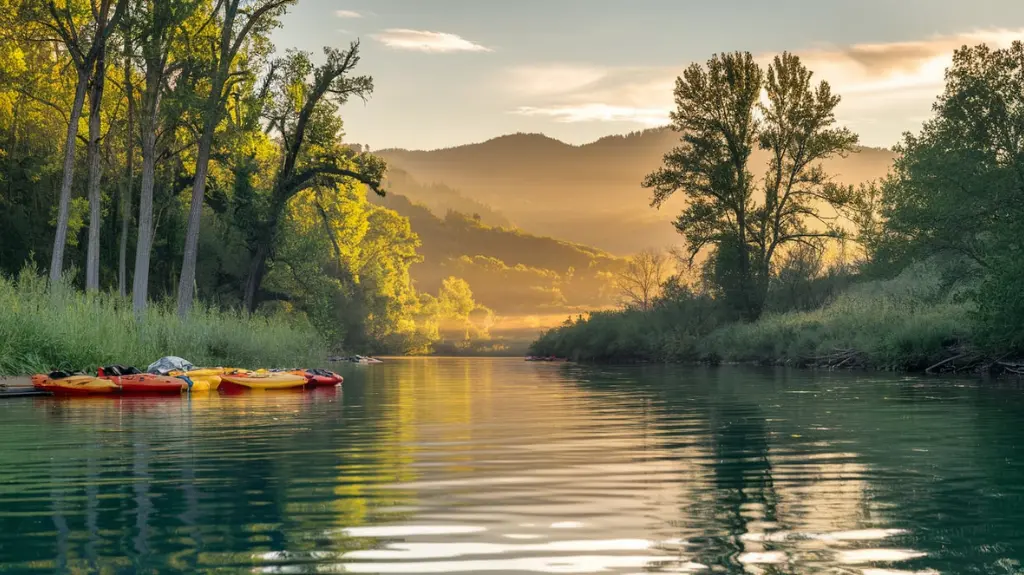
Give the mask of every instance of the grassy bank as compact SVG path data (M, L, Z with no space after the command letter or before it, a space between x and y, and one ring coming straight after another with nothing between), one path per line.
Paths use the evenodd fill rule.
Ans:
M532 353L598 362L728 362L911 371L924 370L944 360L961 356L970 361L980 360L980 353L969 352L974 334L973 305L942 281L940 272L923 265L911 267L894 279L857 283L815 310L767 314L754 323L731 323L722 321L712 299L694 295L663 302L651 311L606 312L570 322L543 335L531 348Z
M141 322L136 321L129 302L111 294L86 295L62 284L51 291L46 288L46 279L26 270L15 279L0 278L0 375L19 375L58 369L85 369L107 364L133 365L143 369L159 357L173 355L185 358L197 365L222 366L293 366L321 363L326 356L326 347L312 328L292 319L255 317L197 307L186 321L179 319L170 305L152 304Z

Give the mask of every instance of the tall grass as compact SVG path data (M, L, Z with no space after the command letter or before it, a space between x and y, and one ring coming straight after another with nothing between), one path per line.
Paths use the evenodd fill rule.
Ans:
M297 318L249 316L197 306L186 320L181 320L168 303L152 304L140 322L136 320L129 301L112 294L84 294L73 289L66 282L48 289L46 279L31 269L26 269L16 279L0 278L0 375L19 375L59 369L92 369L97 366L113 364L133 365L143 369L158 358L169 355L181 356L198 366L287 367L322 362L326 355L326 346L310 325Z
M934 266L917 265L910 268L894 279L860 284L839 295L830 303L814 311L770 314L753 323L727 325L711 333L705 342L705 348L727 361L767 363L861 367L884 370L922 370L948 357L973 340L975 328L974 306L944 285L940 271Z
M894 279L853 284L816 310L765 314L759 321L748 323L729 323L711 298L684 293L672 301L662 302L650 311L601 312L585 319L575 320L542 335L530 348L537 355L557 355L583 361L612 362L733 362L803 366L858 367L886 370L923 370L970 347L976 336L975 306L943 282L943 274L935 265L915 265Z

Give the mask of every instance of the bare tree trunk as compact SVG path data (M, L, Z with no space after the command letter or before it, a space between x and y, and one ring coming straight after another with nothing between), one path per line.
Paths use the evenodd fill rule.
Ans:
M86 269L86 291L94 292L99 290L101 212L101 199L100 189L102 170L100 146L101 132L101 106L104 88L105 74L105 47L98 55L89 93L90 104L88 154L89 173L88 178L88 195L90 210L89 228Z
M142 134L142 155L143 159L138 222L138 230L133 287L133 309L140 318L146 307L148 299L148 285L150 260L153 237L153 200L155 180L157 129L159 114L162 70L158 70L156 65L148 64L146 74L146 89L143 101L143 115L141 124Z
M199 147L186 236L183 261L179 280L177 312L182 317L186 317L191 308L193 301L201 217L207 177L209 160L213 141L213 133L216 127L215 123L207 121L199 142ZM217 115L215 111L207 110L207 114ZM219 97L217 102L219 106Z
M145 311L148 297L148 285L153 226L153 196L155 180L156 130L146 127L143 133L143 161L139 210L137 243L133 287L133 309L139 316Z
M131 220L134 161L134 117L135 113L131 58L132 51L130 34L126 34L125 45L125 90L128 97L127 110L125 183L121 198L121 226L119 252L118 287L121 297L127 297L127 249Z
M49 273L50 284L54 285L60 281L63 269L64 256L70 212L71 189L73 181L75 157L75 148L78 132L78 124L83 109L86 91L88 84L88 74L82 70L78 75L75 97L70 116L65 146L65 154L63 168L63 177L59 202L57 223Z

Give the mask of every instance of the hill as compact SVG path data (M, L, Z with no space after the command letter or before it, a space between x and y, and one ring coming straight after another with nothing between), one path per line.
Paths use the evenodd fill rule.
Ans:
M396 169L421 182L434 182L458 193L450 198L452 202L465 201L465 213L475 213L482 204L525 231L597 247L614 254L626 255L648 247L663 247L678 244L678 237L670 224L681 207L681 200L675 198L659 211L649 207L650 193L640 185L645 175L661 165L663 156L678 144L678 134L666 127L618 136L609 136L581 146L570 145L540 134L510 134L479 143L429 151L386 149L376 151ZM823 166L841 182L855 184L884 176L893 160L893 152L884 149L862 148L855 155L828 160ZM767 163L767 154L755 152L754 164Z
M614 302L613 276L624 265L622 260L598 249L504 227L487 225L481 217L450 210L441 218L429 208L393 191L383 198L372 197L373 202L394 210L409 219L412 228L422 241L420 252L425 261L412 265L410 272L419 289L435 293L444 278L454 275L468 281L476 300L503 316L556 315L563 320L566 314L611 306ZM413 179L406 179L406 185L417 185Z

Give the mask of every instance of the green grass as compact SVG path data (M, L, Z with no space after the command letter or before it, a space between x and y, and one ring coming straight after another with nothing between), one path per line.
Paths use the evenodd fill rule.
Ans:
M664 303L649 312L627 311L598 313L547 332L531 346L531 352L540 355L555 355L582 361L607 362L725 362L834 367L858 367L882 370L923 370L972 346L977 333L974 304L944 284L937 266L912 266L894 279L855 284L816 310L766 314L753 323L724 323L714 301L706 297L689 295Z
M313 328L299 318L247 316L238 313L221 311L198 306L185 321L178 318L169 302L152 304L140 322L135 319L130 302L111 294L86 295L71 288L65 283L48 290L46 279L31 270L25 270L16 279L0 278L0 375L21 375L59 369L94 369L98 366L113 364L132 365L143 369L158 358L169 355L181 356L198 366L286 367L320 364L326 356L326 347Z
M845 366L887 370L922 370L950 356L956 349L972 341L974 328L973 305L943 288L938 271L922 266L911 268L892 280L871 282L855 286L822 308L812 311L765 315L755 323L727 325L711 333L704 344L706 351L716 353L724 361L835 366L846 361Z

